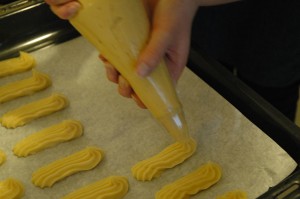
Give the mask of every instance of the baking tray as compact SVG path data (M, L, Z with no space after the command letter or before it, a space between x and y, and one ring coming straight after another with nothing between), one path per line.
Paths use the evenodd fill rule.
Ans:
M204 54L199 52L197 46L192 45L189 60L188 67L217 91L231 103L256 125L260 128L273 139L295 159L299 165L300 133L299 128L291 122L258 95L234 76L224 67L219 63ZM15 56L21 49L29 52L63 42L79 36L78 32L66 21L61 20L56 17L42 1L17 1L0 7L0 60ZM299 194L300 190L299 188L300 172L298 168L293 174L258 198L280 198L291 199L300 198Z
M192 198L212 198L229 190L240 189L247 191L250 199L254 199L267 191L269 187L276 185L293 172L297 165L279 146L206 83L188 69L185 69L177 86L178 96L183 106L190 134L198 144L195 154L184 163L168 171L162 173L161 177L149 182L142 183L135 180L129 170L138 161L157 153L172 142L169 136L153 119L146 110L138 109L133 101L121 98L115 90L117 86L107 81L103 64L99 62L97 50L90 45L83 37L78 38L42 49L30 53L36 60L36 69L49 75L53 83L49 89L2 104L0 112L1 115L12 108L42 97L47 96L54 91L64 94L70 100L70 106L65 110L34 121L27 125L16 129L10 129L0 128L1 148L7 155L7 161L0 169L0 178L13 177L23 182L26 190L25 198L59 198L69 191L93 181L111 175L119 174L127 177L130 184L130 190L124 199L135 199L139 198L152 199L156 191L166 184L191 171L207 161L213 161L221 165L223 172L220 182L210 189L197 194ZM79 173L60 182L48 189L39 189L30 182L32 172L41 166L73 151L79 150L86 145L99 146L105 153L105 158L99 166L91 171ZM27 135L62 120L71 118L81 121L84 127L84 136L71 142L64 143L52 148L26 158L17 158L13 155L11 150L14 144ZM22 78L29 75L31 71L0 79L0 85Z
M239 110L250 120L260 128L284 149L296 160L299 166L300 158L299 152L300 150L300 132L299 128L276 109L235 76L224 66L211 58L203 52L199 52L199 47L192 43L188 64L188 67L196 74L205 81ZM281 183L276 186L271 188L268 192L259 197L261 199L266 198L276 198L293 199L300 198L300 171L298 167L294 173Z
M60 43L79 36L79 33L70 25L68 21L61 20L50 11L49 7L45 4L43 0L17 0L17 1L4 5L0 6L0 60L18 55L18 51L25 50L29 52Z

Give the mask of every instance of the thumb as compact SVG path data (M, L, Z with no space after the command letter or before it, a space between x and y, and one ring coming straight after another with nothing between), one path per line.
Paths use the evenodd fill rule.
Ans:
M166 53L169 43L170 37L168 32L166 31L159 30L155 30L151 32L151 33L149 41L145 48L142 51L137 61L137 68L136 70L138 75L144 77L148 76L157 66L162 59L163 59Z

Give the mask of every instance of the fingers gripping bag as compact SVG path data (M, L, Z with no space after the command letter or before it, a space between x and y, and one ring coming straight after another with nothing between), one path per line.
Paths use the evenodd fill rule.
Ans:
M146 46L149 36L149 20L142 0L78 0L82 7L77 14L70 21L73 26L116 68L129 82L136 93L152 114L166 129L175 140L180 141L189 138L188 128L185 119L181 104L179 100L169 73L167 67L162 59L157 68L147 77L140 77L136 72L136 62L140 52Z

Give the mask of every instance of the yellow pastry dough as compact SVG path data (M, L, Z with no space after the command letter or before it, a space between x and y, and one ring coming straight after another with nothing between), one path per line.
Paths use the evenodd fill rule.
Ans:
M76 138L82 135L83 131L83 127L81 123L79 121L73 120L65 120L65 121L42 130L27 137L16 144L13 150L14 154L20 157L25 157L29 155L34 154L47 148L49 148L58 144L62 142L68 141Z
M218 182L221 177L221 170L220 166L215 163L210 162L201 166L201 167L185 176L179 179L172 183L165 186L158 192L156 194L155 198L158 199L185 199L189 198L190 195L194 195L198 193L199 191L207 189L213 185Z
M32 69L35 65L36 63L34 58L29 54L21 51L19 57L8 59L1 61L0 62L0 77L6 76L22 72Z
M21 198L24 194L24 189L22 184L18 181L14 179L10 178L9 178L5 180L0 182L0 199L17 199Z
M62 198L63 199L96 199L94 198L101 199L120 199L122 198L127 194L129 185L127 180L125 177L117 176L112 176L110 177L109 177L91 184L77 190L69 194Z
M236 190L237 191L232 191L228 192L221 196L219 196L215 199L248 199L247 195L244 191Z
M0 165L2 165L6 160L6 155L1 149L0 151Z
M162 151L158 154L148 159L142 161L136 164L132 169L132 173L134 177L138 180L143 181L147 181L151 180L155 177L158 177L163 170L170 168L172 168L181 163L192 155L195 151L196 147L196 143L193 139L189 139L184 142L177 142L169 146Z
M68 105L68 101L65 96L64 96L60 94L52 94L52 95L46 98L36 101L30 103L22 106L14 110L8 112L3 115L0 119L2 126L6 127L7 128L14 128L25 125L26 124L35 119L48 115L52 113L60 110L64 108Z
M29 95L35 92L45 89L51 85L51 81L49 77L45 74L39 72L35 70L33 70L32 75L32 77L14 82L0 87L0 103L3 103L17 98L23 96Z
M33 184L37 186L42 188L47 187L51 187L53 184L62 179L78 172L92 169L98 165L102 159L103 155L102 151L98 148L94 147L87 147L87 148L71 155L53 162L41 168L34 172L32 176L32 180Z

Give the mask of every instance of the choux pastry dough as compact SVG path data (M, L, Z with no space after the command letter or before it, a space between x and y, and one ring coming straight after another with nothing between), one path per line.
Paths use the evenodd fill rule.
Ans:
M156 195L155 199L184 199L189 198L190 195L193 195L199 192L199 191L207 189L219 181L221 177L221 170L220 166L215 163L209 162L208 162L196 170L179 179L174 182L163 187L160 191L156 193Z
M96 199L94 198L101 199L120 199L124 197L127 194L129 185L127 180L125 177L117 176L112 176L96 182L88 185L73 192L69 194L62 198L63 199Z
M6 160L6 155L1 149L0 151L0 165L2 165Z
M91 170L99 164L103 157L103 152L99 148L95 147L87 147L87 148L73 154L64 158L57 160L47 165L42 167L36 171L32 175L32 183L37 186L42 188L54 186L52 185L61 180L73 174L77 173L81 171Z
M63 142L69 141L78 137L82 135L83 131L83 127L81 123L79 121L73 120L66 120L60 123L49 127L31 135L18 142L15 146L13 150L14 154L18 156L19 157L25 157L29 155L34 154L47 148L49 148Z
M163 170L167 169L172 168L186 160L188 158L195 152L196 148L196 143L193 139L189 139L184 142L177 142L169 146L162 151L158 154L148 159L142 161L136 164L132 169L132 173L134 177L138 180L143 181L148 181L153 179L154 178L159 176Z
M45 89L51 85L51 81L49 77L45 74L39 72L33 69L32 73L32 77L11 83L5 85L0 87L0 103L2 103L24 96L29 95L35 92Z
M2 61L0 61L0 77L11 75L29 70L35 67L36 63L35 59L29 54L21 51L19 57L7 59Z
M5 180L0 182L0 199L21 199L24 194L24 188L22 184L17 180L15 179L9 178Z
M46 98L36 101L30 103L8 112L4 114L0 119L1 125L7 128L14 128L25 125L31 121L40 117L42 117L65 108L67 105L68 107L68 101L66 97L60 94L52 94L52 95Z

